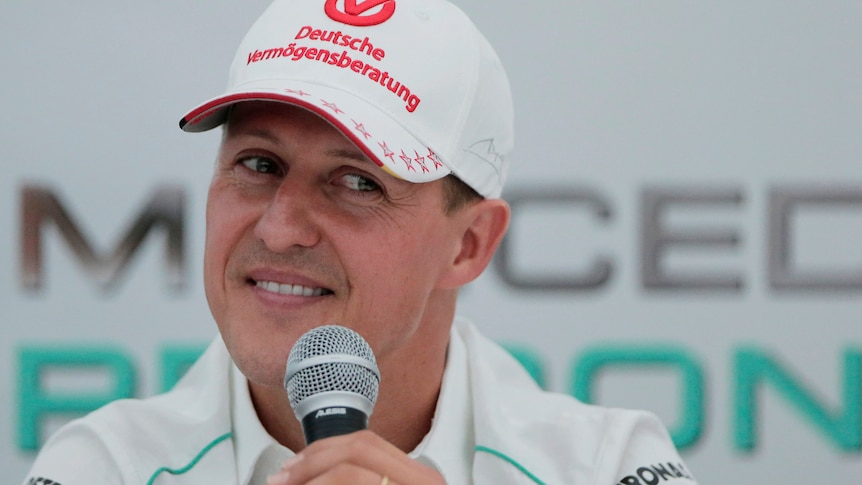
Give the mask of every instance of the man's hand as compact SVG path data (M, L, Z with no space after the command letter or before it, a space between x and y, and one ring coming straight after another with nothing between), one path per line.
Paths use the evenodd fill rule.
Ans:
M415 484L446 485L443 477L436 471L415 461L393 445L371 431L365 430L349 434L316 441L294 457L285 462L280 472L269 477L267 481L267 485L288 485L312 483L316 485L346 483L376 485L384 484L393 485Z

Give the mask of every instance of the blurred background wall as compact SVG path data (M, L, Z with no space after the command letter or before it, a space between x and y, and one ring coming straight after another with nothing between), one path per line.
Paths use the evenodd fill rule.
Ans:
M693 2L456 0L493 42L508 69L515 94L517 142L506 197L516 210L510 234L490 270L464 292L460 311L515 353L545 387L605 405L652 409L666 422L693 473L704 483L856 483L862 473L862 81L862 4L850 0ZM235 47L268 0L106 1L4 0L0 5L0 162L0 469L14 481L23 478L38 446L63 422L114 398L151 395L169 387L216 331L206 305L202 284L203 208L219 134L183 135L176 124L187 108L222 91Z

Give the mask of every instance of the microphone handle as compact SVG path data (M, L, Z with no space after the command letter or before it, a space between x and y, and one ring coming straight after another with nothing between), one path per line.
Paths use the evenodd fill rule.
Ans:
M368 417L364 412L350 407L340 407L336 406L318 409L307 414L302 420L302 425L307 446L317 440L340 435L348 434L357 431L367 429Z

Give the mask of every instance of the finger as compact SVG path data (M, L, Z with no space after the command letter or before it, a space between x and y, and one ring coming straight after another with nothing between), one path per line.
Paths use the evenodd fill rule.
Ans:
M362 431L318 441L309 446L298 455L298 459L290 460L284 464L289 472L299 484L322 475L341 464L349 464L378 474L378 484L383 475L396 476L402 476L412 460L395 447L372 432Z
M402 451L372 431L366 430L362 430L351 433L332 437L314 442L303 450L304 454L308 455L312 453L316 453L330 448L342 446L357 440L362 440L366 445L377 447L393 456L400 456L405 454Z
M307 480L300 475L290 470L284 470L267 478L267 485L293 485L297 484L314 485L318 485L341 484L348 483L356 485L377 485L383 483L387 485L393 485L394 482L371 471L349 463L341 463L311 479Z
M286 461L286 469L297 482L291 483L301 483L321 475L343 463L353 465L362 469L372 471L378 475L378 482L385 476L389 478L389 482L408 483L427 482L431 477L438 476L435 471L413 460L399 449L369 430L317 441L298 455L302 458Z
M305 485L341 485L345 484L358 485L378 485L388 480L374 472L357 466L352 464L342 463L331 469L322 475L316 477L310 481Z

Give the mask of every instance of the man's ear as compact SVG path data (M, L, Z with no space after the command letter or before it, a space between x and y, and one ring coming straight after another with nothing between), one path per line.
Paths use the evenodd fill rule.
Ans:
M443 287L456 288L463 286L477 278L485 269L496 251L506 232L510 218L510 207L503 199L486 199L461 209L462 212L451 217L463 218L464 222L462 235L459 250L449 269L440 282Z

